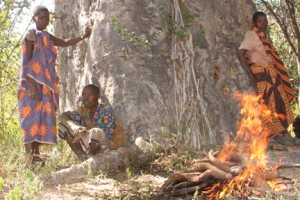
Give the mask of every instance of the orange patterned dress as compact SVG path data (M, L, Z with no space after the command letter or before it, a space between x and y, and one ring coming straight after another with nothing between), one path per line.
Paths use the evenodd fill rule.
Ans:
M56 111L59 105L58 86L58 77L55 70L55 62L57 57L56 48L50 38L49 32L36 30L30 30L35 36L33 53L31 59L27 62L26 55L26 48L25 39L23 40L22 47L22 64L18 88L18 103L21 131L25 144L31 143L35 141L40 143L49 144L55 144L57 140L56 117ZM29 93L29 88L30 86L26 77L29 77L35 80L40 95L38 101L31 99Z
M250 68L255 78L259 95L262 97L263 101L268 107L271 112L271 118L263 119L263 122L266 126L269 132L269 137L271 137L286 131L288 127L294 120L294 118L290 104L294 96L286 69L280 57L277 53L269 37L268 33L261 31L255 27L252 30L247 32L243 41L239 49L244 49L248 50L250 64Z

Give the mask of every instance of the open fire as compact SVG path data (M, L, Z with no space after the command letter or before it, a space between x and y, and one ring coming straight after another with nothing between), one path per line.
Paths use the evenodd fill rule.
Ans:
M174 173L166 180L162 187L161 193L170 193L174 196L179 196L185 193L189 193L199 191L205 195L207 199L222 199L231 196L243 199L248 196L255 194L259 195L260 191L281 191L286 189L281 183L283 180L278 177L277 167L266 163L267 156L266 151L270 134L265 124L268 120L272 120L271 113L265 105L261 101L259 96L248 94L241 94L237 93L236 96L242 106L240 113L241 117L237 124L238 130L233 140L227 139L222 150L219 152L210 151L206 158L194 162L193 167L187 170ZM275 117L283 117L279 115Z

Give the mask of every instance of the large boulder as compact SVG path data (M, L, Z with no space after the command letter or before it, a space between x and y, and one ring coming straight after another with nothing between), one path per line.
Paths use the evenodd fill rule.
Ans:
M236 53L245 32L249 27L254 9L252 1L242 0L187 0L178 2L177 0L168 1L154 0L125 0L121 1L107 0L75 0L71 3L63 0L55 0L55 35L62 38L68 38L81 35L86 24L93 24L92 34L89 38L71 47L58 49L58 73L60 77L60 111L72 110L79 105L81 91L84 85L91 83L101 86L113 107L116 115L121 124L129 133L128 137L129 145L136 138L140 136L146 139L154 138L163 144L163 138L172 133L176 134L189 145L199 147L203 144L222 142L224 135L229 132L234 132L239 111L239 106L233 96L234 90L248 91L249 85L247 77L240 66ZM151 44L150 47L145 46L148 40Z

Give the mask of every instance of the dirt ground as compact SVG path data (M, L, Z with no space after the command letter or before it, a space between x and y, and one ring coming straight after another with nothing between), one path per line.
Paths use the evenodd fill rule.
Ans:
M87 177L85 181L66 185L58 185L46 186L35 199L36 200L44 199L55 200L70 200L119 199L159 199L156 195L160 187L166 179L172 172L172 170L168 170L161 168L157 161L155 165L151 164L141 169L135 169L132 171L125 169L121 171L108 174L104 173L100 173L99 175L92 177ZM273 163L280 163L280 165L285 164L285 167L280 169L279 172L280 176L291 181L292 183L289 187L289 191L285 191L291 196L280 199L300 199L300 173L300 166L292 167L292 165L300 165L300 147L286 147L279 145L274 145L269 147L268 151L266 152L268 156L268 162ZM192 199L192 196L185 196L178 198L166 198L169 199ZM270 199L278 199L274 197Z

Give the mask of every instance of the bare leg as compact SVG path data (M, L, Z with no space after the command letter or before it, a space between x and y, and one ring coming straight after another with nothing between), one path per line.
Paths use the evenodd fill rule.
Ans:
M100 144L99 144L95 142L90 142L89 145L89 154L95 155L96 154L100 152Z
M40 150L39 152L40 147L40 143L38 142L33 142L32 144L33 154L40 154Z
M36 142L32 142L32 143L25 144L25 150L27 155L30 155L31 161L30 160L31 164L40 163L42 163L42 166L46 165L45 164L43 159L38 156L40 155L35 155L40 153L39 150L40 143Z
M80 142L73 143L74 138L69 137L71 136L66 135L64 139L65 139L74 153L80 158L84 155L85 155L85 153L80 143Z
M26 154L33 154L33 144L31 143L27 143L29 144L25 144L25 148Z
M34 141L34 142L26 144L25 143L25 148L26 154L40 154L39 147L40 147L40 143Z

